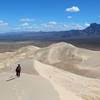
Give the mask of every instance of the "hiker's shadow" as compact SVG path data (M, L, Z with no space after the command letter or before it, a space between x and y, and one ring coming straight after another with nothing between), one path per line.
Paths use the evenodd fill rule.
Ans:
M17 78L16 77L12 77L14 78L11 78L5 81L7 81L8 82L13 80Z

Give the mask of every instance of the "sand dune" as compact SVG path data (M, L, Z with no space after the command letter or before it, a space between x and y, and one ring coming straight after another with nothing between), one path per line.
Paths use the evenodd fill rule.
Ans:
M78 48L70 44L69 44L62 42L60 43L59 43L51 45L48 47L40 49L37 51L36 52L34 56L35 59L46 64L52 65L56 67L64 70L69 71L76 74L88 77L95 78L100 78L100 60L99 62L100 56L100 51L95 51L84 49Z
M64 71L57 68L55 68L52 66L41 63L37 61L34 61L34 66L40 75L46 78L51 81L55 88L56 88L63 99L61 100L66 100L66 95L62 94L64 93L60 90L62 88L66 90L66 91L70 91L76 94L76 95L81 97L86 100L100 100L100 80L93 79L84 77L70 73L71 72ZM65 95L65 99L64 97Z
M35 53L35 58L40 61L45 63L54 64L61 62L65 62L66 60L67 64L71 59L72 63L76 64L76 63L80 62L81 58L81 57L77 55L78 48L77 48L74 46L70 44L65 43L61 42L63 43L54 44L49 46L50 47L43 48L39 50Z
M16 52L10 52L0 53L0 70L1 72L14 73L17 64L20 63L22 67L22 72L25 73L20 79L23 85L23 89L24 87L24 82L27 83L27 79L26 78L30 79L30 77L33 78L33 80L30 81L34 83L34 78L36 79L33 74L38 75L37 79L42 76L48 80L48 84L51 83L51 86L48 87L54 89L52 94L51 97L55 94L57 99L50 99L51 100L67 100L65 99L72 100L100 100L100 60L99 62L100 56L100 51L93 51L76 47L72 45L67 43L61 42L62 43L53 44L47 47L41 48L36 47L34 46L30 46L24 47L15 51ZM0 81L0 87L1 91L4 89L4 91L7 84L4 82ZM33 99L28 99L28 97L31 97L32 91L34 95L36 93L31 90L29 90L31 94L25 99L20 99L23 100L35 100ZM8 74L0 74L0 78L1 80L6 79L4 78L8 76ZM10 85L12 85L19 81L15 80L13 81L16 82ZM13 97L11 98L14 98L9 100L17 100ZM6 100L6 98L4 99L0 98L0 99L5 100ZM43 95L39 92L39 95ZM27 77L28 74L32 74L28 76ZM32 84L29 85L32 87ZM49 96L48 98L48 99L45 100L49 100ZM37 100L41 100L39 99L34 99ZM38 84L36 85L40 85L41 86L42 85ZM10 89L10 87L7 88ZM47 95L49 94L44 94ZM44 100L46 99L41 99Z
M34 53L38 50L39 50L39 47L31 46L26 46L28 47L24 47L15 51L16 52L10 52L0 53L0 64L3 66L1 67L0 68L3 68L5 71L6 69L12 71L10 70L14 70L13 66L15 66L16 62L20 62L22 60L27 58L28 59L34 58L33 57Z
M49 81L41 77L37 76L30 75L26 74L21 74L23 75L19 78L14 77L16 76L11 76L14 74L10 73L4 73L0 74L0 100L60 100L59 97L59 96L55 90L54 91L53 87ZM16 79L13 79L14 78Z

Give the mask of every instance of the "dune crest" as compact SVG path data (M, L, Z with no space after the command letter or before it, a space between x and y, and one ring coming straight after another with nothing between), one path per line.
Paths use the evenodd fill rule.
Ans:
M78 48L70 44L69 44L62 42L61 43L53 44L45 48L43 48L37 51L35 55L35 58L40 61L45 63L54 64L61 62L67 61L68 62L70 60L74 62L76 61L77 64L78 60L82 60L81 59L78 55L77 53L78 49ZM77 62L76 60L77 58Z

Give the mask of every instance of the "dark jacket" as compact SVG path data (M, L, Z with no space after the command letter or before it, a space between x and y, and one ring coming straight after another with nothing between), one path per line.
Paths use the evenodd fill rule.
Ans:
M17 66L16 71L17 72L21 72L21 66Z

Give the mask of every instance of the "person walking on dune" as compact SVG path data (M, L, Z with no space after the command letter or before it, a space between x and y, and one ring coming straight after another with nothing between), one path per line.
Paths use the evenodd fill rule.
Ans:
M20 77L21 69L21 67L19 63L16 69L16 76L19 77Z

